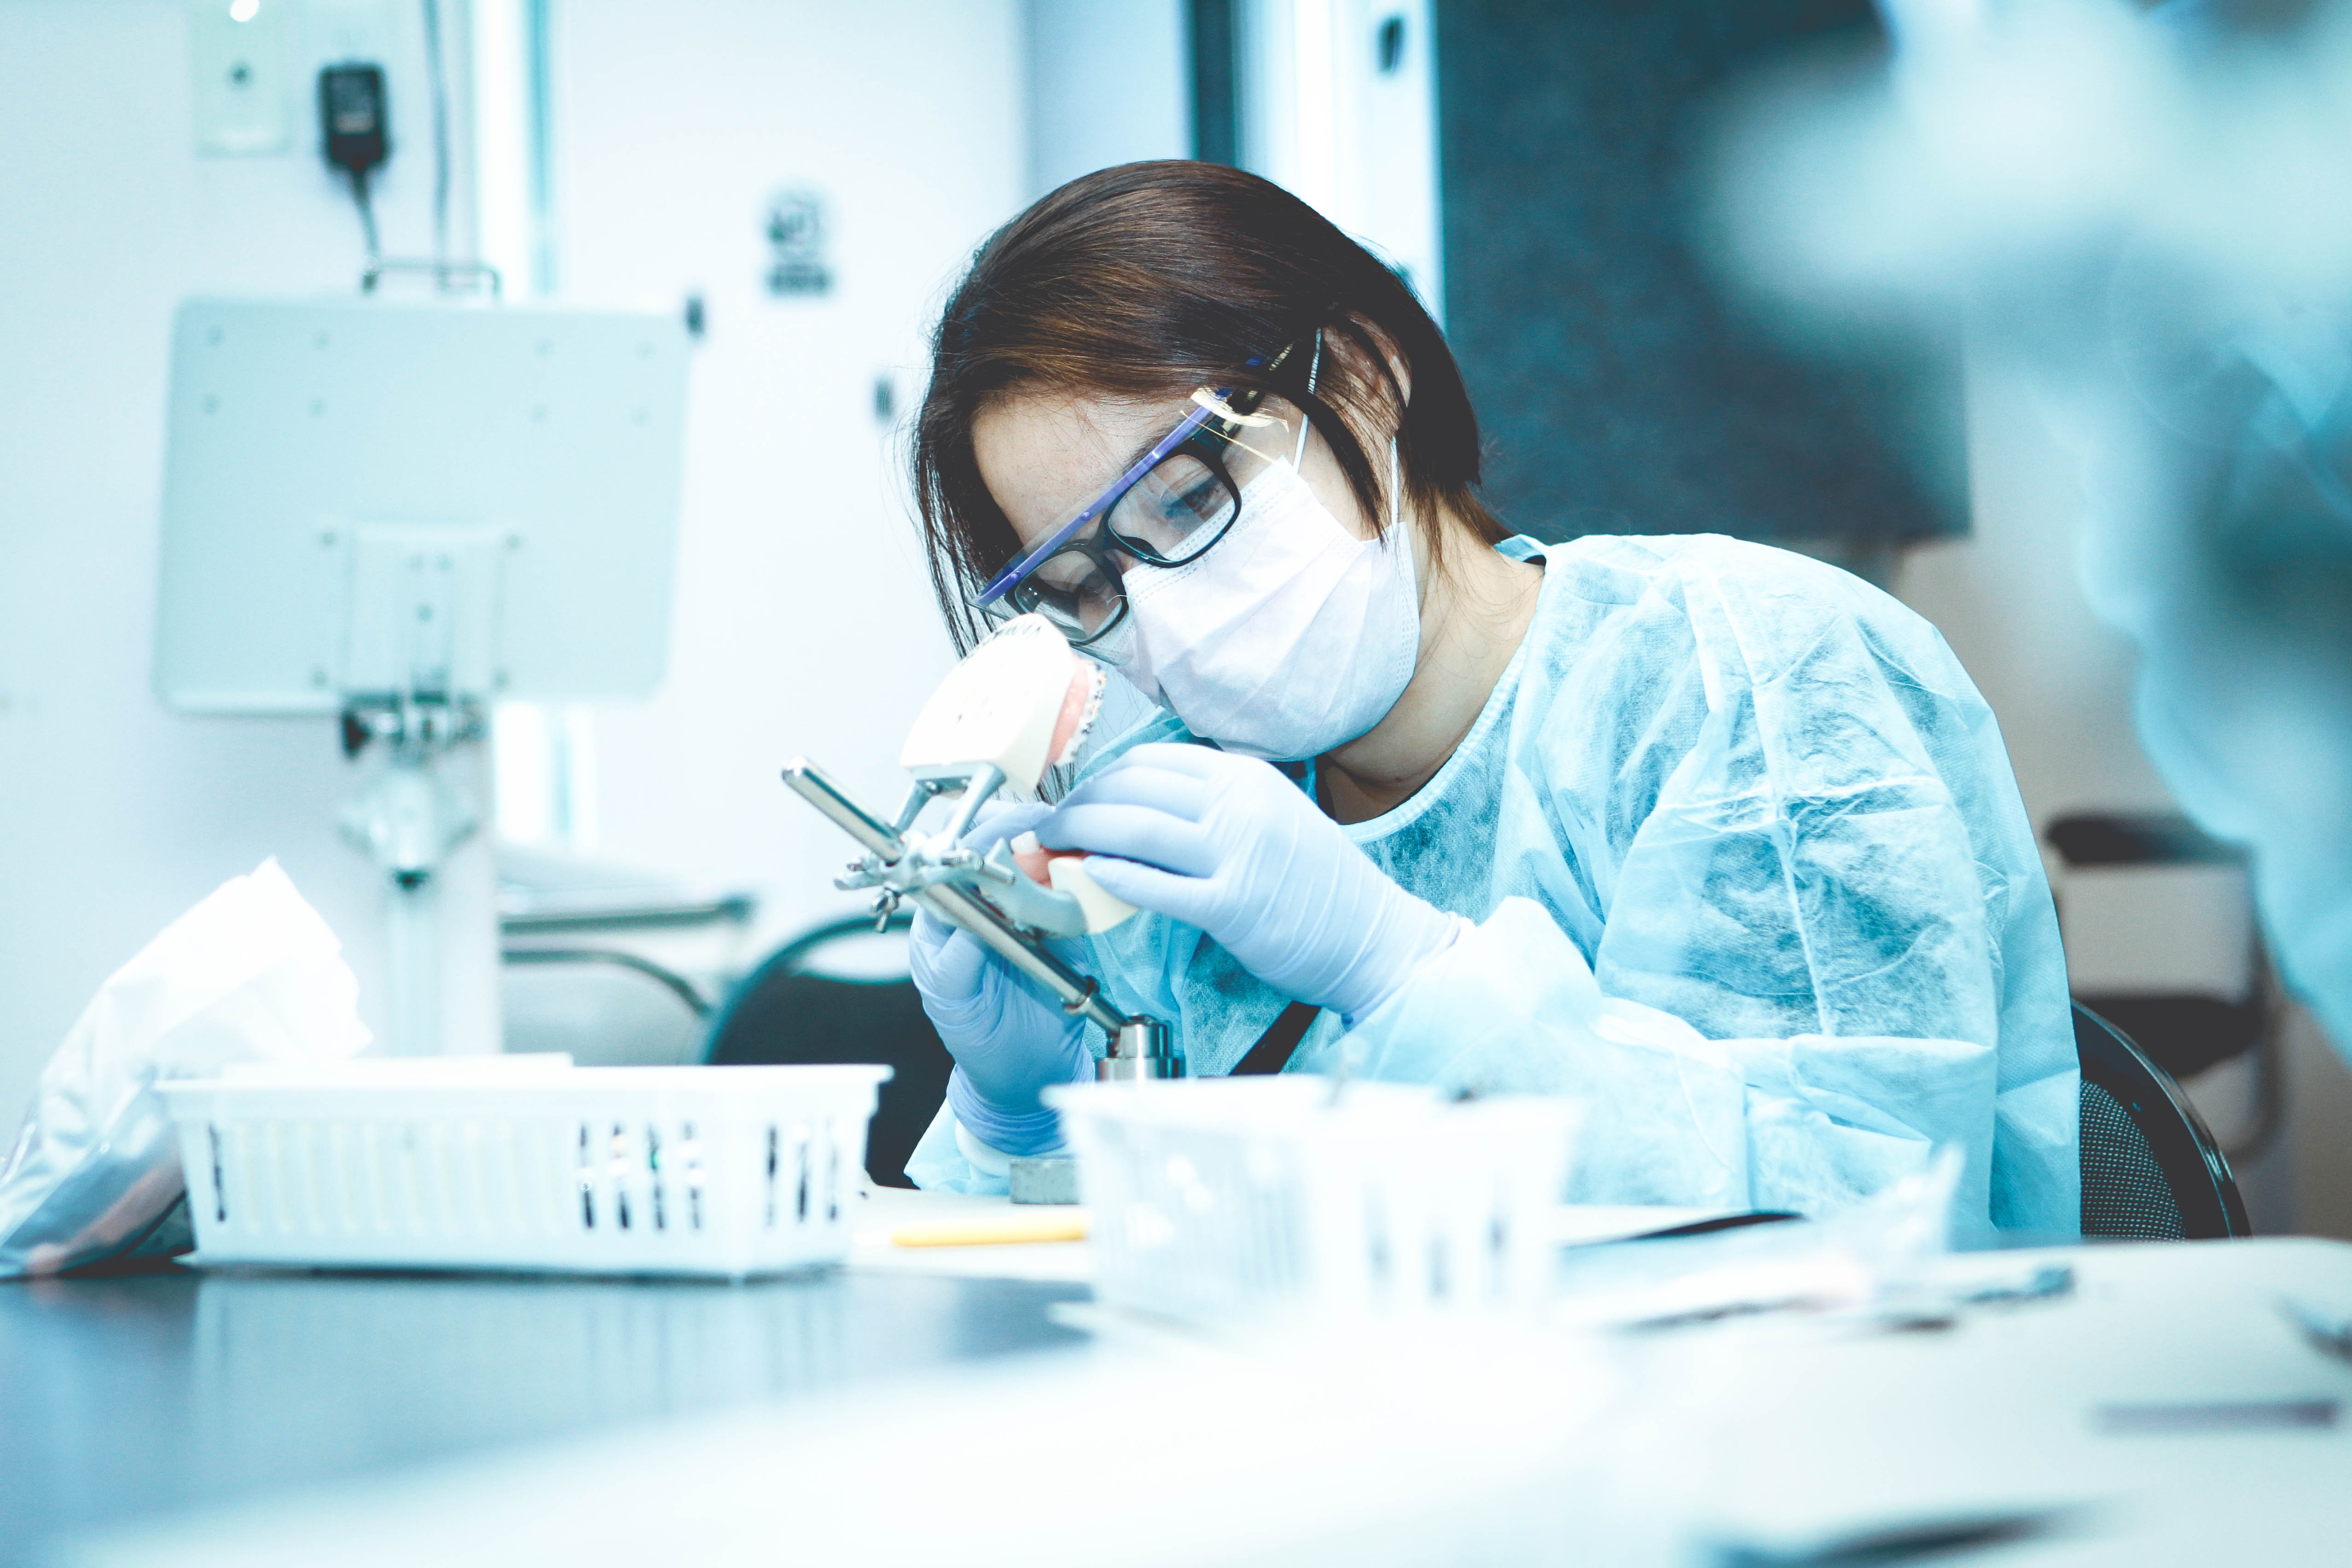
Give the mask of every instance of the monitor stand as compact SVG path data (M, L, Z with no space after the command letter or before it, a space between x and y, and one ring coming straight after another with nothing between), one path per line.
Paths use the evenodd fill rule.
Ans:
M478 705L421 694L348 698L341 717L345 756L355 757L373 741L387 748L387 767L370 791L343 809L340 826L346 840L370 854L385 875L390 988L386 1054L403 1057L443 1053L440 957L443 932L437 873L448 856L473 835L479 824L476 805L438 774L439 759L457 746L479 743L488 730Z

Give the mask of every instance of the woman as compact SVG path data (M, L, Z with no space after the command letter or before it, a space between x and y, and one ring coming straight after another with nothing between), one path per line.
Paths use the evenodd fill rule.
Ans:
M1216 165L1162 162L1097 172L1047 196L990 240L944 311L914 462L936 586L960 639L1009 613L1042 611L1157 706L1093 746L1059 807L999 809L976 832L990 840L1031 827L1145 912L1074 954L1120 1008L1170 1019L1193 1074L1265 1068L1306 1007L1323 1010L1286 1065L1484 1089L1563 1091L1592 1104L1571 1194L1583 1200L1824 1208L1878 1189L1948 1142L1967 1151L1962 1219L2063 1233L2077 1226L2076 1075L2052 897L1990 714L1935 630L1877 590L1809 559L1720 537L1515 539L1477 501L1477 424L1443 336L1405 285L1310 208L1263 180ZM920 916L914 937L915 979L957 1065L946 1109L908 1168L922 1184L1000 1191L1007 1158L1059 1144L1042 1087L1090 1075L1088 1033L961 933Z

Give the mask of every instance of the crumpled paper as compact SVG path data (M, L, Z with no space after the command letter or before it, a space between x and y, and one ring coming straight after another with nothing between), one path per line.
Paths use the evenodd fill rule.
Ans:
M272 858L248 875L235 878L173 922L103 984L44 1070L21 1131L0 1173L0 1278L45 1274L115 1257L183 1250L188 1246L178 1138L155 1083L163 1079L208 1077L240 1060L310 1061L351 1057L371 1041L357 1014L357 984L334 935Z

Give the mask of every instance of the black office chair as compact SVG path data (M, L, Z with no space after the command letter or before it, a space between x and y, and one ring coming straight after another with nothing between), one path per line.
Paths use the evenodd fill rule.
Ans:
M923 1011L915 986L903 972L872 978L826 972L823 961L852 943L877 935L872 918L857 917L828 923L794 939L772 955L734 989L712 1023L703 1059L712 1064L870 1062L889 1065L895 1075L884 1084L868 1138L867 1170L877 1185L909 1187L905 1163L942 1102L953 1062ZM890 921L888 931L904 932L911 920L902 913Z
M2251 1235L2244 1205L2224 1153L2203 1120L2171 1079L2121 1031L2079 1003L2073 1005L2074 1028L2082 1078L2079 1100L2083 1233L2086 1237L2121 1239L2204 1239Z

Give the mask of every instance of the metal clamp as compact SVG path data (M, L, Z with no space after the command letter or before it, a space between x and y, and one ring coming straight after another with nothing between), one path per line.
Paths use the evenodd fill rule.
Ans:
M1008 857L979 857L957 845L977 811L1004 781L995 767L982 763L965 775L919 778L894 825L862 808L816 765L801 757L783 768L782 782L856 840L866 852L835 884L845 889L877 888L876 907L884 922L902 900L913 900L972 936L1059 1000L1066 1011L1101 1027L1108 1037L1108 1052L1097 1064L1098 1079L1163 1079L1183 1076L1183 1064L1163 1021L1120 1014L1101 996L1098 982L1072 969L1045 945L1049 936L1076 934L1085 927L1074 899L1039 887L1012 868ZM913 820L932 796L961 793L954 817L939 835L910 836Z

